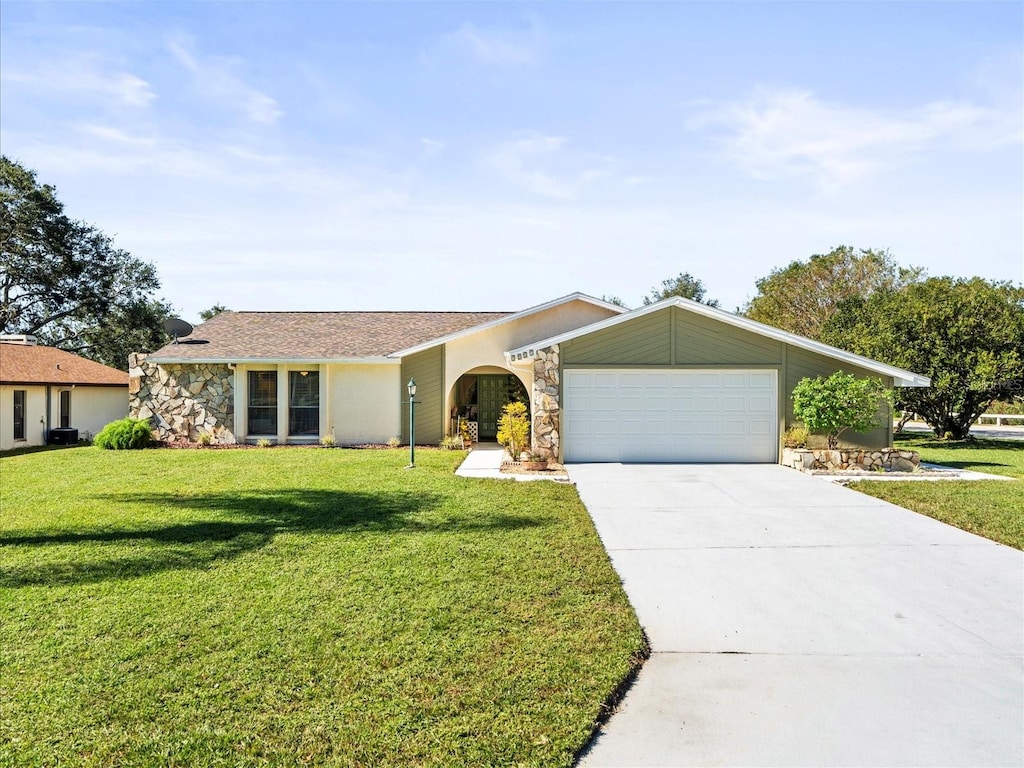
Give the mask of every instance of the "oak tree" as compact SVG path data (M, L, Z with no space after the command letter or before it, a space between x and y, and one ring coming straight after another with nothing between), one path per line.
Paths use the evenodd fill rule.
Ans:
M130 351L149 351L167 341L161 322L172 312L169 304L153 296L160 283L154 266L115 246L113 240L93 225L68 218L53 186L38 183L35 173L5 156L0 156L0 332L37 335L41 342L123 369Z
M996 398L1006 399L1018 393L1024 381L1024 288L1001 282L990 282L979 277L967 278L940 277L908 284L894 290L878 291L865 299L857 297L842 303L821 334L825 342L932 378L930 388L897 388L897 408L918 413L939 437L967 438L971 426Z
M901 267L887 251L857 250L842 244L826 254L814 254L806 261L793 261L788 266L774 270L767 276L755 281L758 293L744 308L743 313L751 319L814 339L820 339L821 329L833 315L840 303L854 297L866 298L877 291L895 290L922 277L922 269Z
M650 305L674 296L690 299L714 307L719 307L719 301L712 299L706 299L706 289L702 281L687 272L683 272L675 277L662 281L660 288L656 287L652 289L651 293L643 298L643 305Z

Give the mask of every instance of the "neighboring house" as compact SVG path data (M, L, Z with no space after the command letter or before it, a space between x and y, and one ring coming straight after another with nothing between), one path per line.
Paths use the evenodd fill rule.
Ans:
M408 380L416 380L415 436L418 443L436 443L466 418L480 440L493 440L501 407L513 398L530 404L534 451L566 461L699 461L777 462L783 434L792 417L791 391L800 378L842 371L879 378L892 386L929 386L929 379L686 299L673 298L631 311L579 293L514 313L378 312L223 312L197 328L192 337L148 355L132 355L130 369L131 415L151 419L164 439L192 438L205 431L224 442L270 439L279 443L315 442L328 433L340 444L381 443L392 437L408 440ZM891 443L891 414L882 412L878 430L849 437L867 449Z
M81 437L90 437L108 423L125 417L128 412L128 377L126 373L56 348L37 345L33 336L0 336L0 450L46 444L51 429L77 429Z

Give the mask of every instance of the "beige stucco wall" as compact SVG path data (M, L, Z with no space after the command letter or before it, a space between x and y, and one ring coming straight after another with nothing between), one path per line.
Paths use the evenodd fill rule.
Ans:
M396 364L363 365L359 364L327 365L327 412L325 416L325 433L333 433L339 446L367 443L385 443L388 439L401 435L400 415L401 411L398 395L401 383L401 366Z
M45 387L34 385L0 385L0 450L9 450L14 448L41 445L45 444ZM13 407L15 390L26 390L26 412L25 439L15 441L13 434Z
M1 385L0 390L0 450L46 444L46 385ZM59 393L63 390L71 390L71 427L79 430L80 437L92 437L110 422L128 416L128 387L93 387L80 385L71 387L53 385L51 389L50 428L55 428L60 426ZM13 435L13 394L15 390L26 390L26 439L15 441Z
M288 371L297 370L320 371L320 435L333 434L338 445L351 445L371 442L383 443L400 433L400 405L398 396L401 368L398 364L337 364L291 363L287 364L238 364L235 375L234 402L236 437L241 440L269 437L280 443L315 442L314 437L291 437L287 434L288 416ZM278 435L247 435L248 371L276 371L278 375Z
M508 368L503 352L617 315L615 311L579 299L568 303L450 341L445 346L444 362L445 406L443 410L444 428L447 429L449 415L454 404L453 389L459 377L470 371L485 373L513 373L521 380L527 392L531 391L533 380L532 369Z
M71 403L70 426L79 430L80 437L94 436L105 426L113 421L125 418L128 414L129 406L128 387L98 387L78 386L72 390ZM58 427L60 417L58 392L63 388L53 387L51 410L51 427Z

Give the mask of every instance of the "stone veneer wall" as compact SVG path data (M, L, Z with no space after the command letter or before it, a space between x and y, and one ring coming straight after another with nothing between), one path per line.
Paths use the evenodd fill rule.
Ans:
M136 353L129 356L129 413L133 418L150 419L160 440L194 440L202 433L210 434L217 443L235 443L233 390L235 373L225 364L158 364L147 362L145 354Z
M847 470L913 472L919 467L920 457L916 451L891 448L876 450L843 449L839 450L784 448L782 464L805 472Z
M549 459L558 461L559 453L559 422L560 412L559 389L560 382L559 371L559 346L555 345L537 351L534 361L534 378L532 392L533 415L532 420L532 449L534 453Z

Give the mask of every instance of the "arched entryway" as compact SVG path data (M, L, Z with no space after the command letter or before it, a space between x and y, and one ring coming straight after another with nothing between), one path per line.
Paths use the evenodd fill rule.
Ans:
M460 420L468 422L473 438L482 441L495 441L497 432L497 421L505 405L514 401L522 402L530 409L530 398L527 389L517 375L501 368L489 366L471 370L458 378L450 394L450 417L449 434L458 434Z

